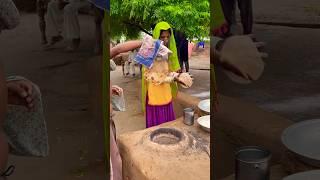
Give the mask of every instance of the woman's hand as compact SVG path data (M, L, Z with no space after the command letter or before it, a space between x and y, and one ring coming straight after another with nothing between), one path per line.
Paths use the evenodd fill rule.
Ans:
M19 80L15 81L11 81L7 82L8 94L8 104L18 105L22 105L31 110L34 108L33 86L31 82L26 80Z
M175 78L178 83L183 84L181 85L185 88L190 88L192 86L193 82L193 78L187 73L182 73L178 74Z
M123 89L120 87L116 85L113 85L111 89L112 96L113 95L117 95L119 96L123 93Z

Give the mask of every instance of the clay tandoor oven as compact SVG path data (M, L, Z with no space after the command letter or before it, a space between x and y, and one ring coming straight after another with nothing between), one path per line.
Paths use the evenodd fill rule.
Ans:
M193 126L187 126L182 123L182 118L175 121L161 125L161 127L155 127L143 130L125 134L120 136L119 141L120 152L123 160L123 171L124 179L137 180L175 180L179 179L190 180L210 180L210 158L209 141L204 136L209 137L209 133L203 132L199 127Z

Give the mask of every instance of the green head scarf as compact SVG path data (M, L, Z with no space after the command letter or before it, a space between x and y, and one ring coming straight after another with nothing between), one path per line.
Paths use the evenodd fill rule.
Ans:
M212 6L214 11L211 12L212 22L212 28L213 34L217 36L221 36L228 31L228 27L226 22L222 8L221 3L219 0L215 0L217 1L213 1Z
M214 0L212 5L214 10L212 14L213 15L212 19L213 17L213 29L218 28L224 24L225 22L224 14L223 13L221 4L219 0L215 1Z
M170 25L166 22L159 22L155 27L153 31L153 37L154 39L158 39L160 38L160 34L162 30L170 30L171 32L171 34L169 44L169 48L172 52L172 53L169 57L169 70L172 71L178 71L180 68L180 66L178 58L176 44L173 32L173 30ZM147 88L147 84L144 78L144 67L142 70L142 97L141 95L142 101L142 108L143 112L145 111L146 99ZM172 96L175 97L177 96L178 88L177 83L173 82L171 85Z
M227 31L227 24L225 20L224 14L222 9L221 2L218 0L216 0L211 4L212 8L215 11L211 11L211 18L212 26L211 24L212 31L214 36L220 36ZM215 72L215 68L213 63L212 62L210 66L211 70L211 89L210 87L211 93L211 102L216 103L218 102L217 91L216 81ZM213 56L209 57L213 59Z
M176 44L172 28L171 27L167 22L159 22L155 27L153 31L153 38L155 39L159 39L161 31L166 30L170 30L171 33L169 45L169 49L173 52L170 56L169 59L169 65L170 71L176 71L180 69L180 66L178 58Z

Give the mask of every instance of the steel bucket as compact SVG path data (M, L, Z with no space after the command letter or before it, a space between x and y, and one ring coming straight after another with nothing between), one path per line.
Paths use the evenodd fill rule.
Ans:
M271 158L271 152L260 147L254 146L247 146L239 149L236 153L236 163L235 168L236 180L269 180L270 176L270 171L269 162Z

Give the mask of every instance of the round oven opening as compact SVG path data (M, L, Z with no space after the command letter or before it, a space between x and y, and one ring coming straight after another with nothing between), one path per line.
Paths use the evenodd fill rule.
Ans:
M177 144L183 140L184 139L184 135L182 132L172 128L161 128L154 131L150 134L150 140L155 143L162 145L173 145Z

